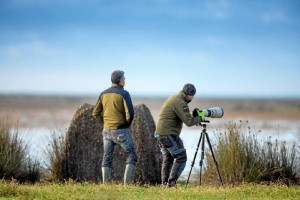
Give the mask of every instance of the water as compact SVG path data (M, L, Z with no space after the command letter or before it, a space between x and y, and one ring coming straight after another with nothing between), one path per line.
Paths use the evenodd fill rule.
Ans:
M299 121L293 121L293 122L282 120L274 120L270 121L249 121L247 125L251 126L251 133L257 133L259 141L265 141L269 139L273 140L284 141L288 144L294 142L298 142L300 138L300 125ZM50 147L51 142L52 134L58 135L66 132L67 124L61 128L49 128L41 127L27 128L23 128L19 131L21 137L29 146L29 150L30 156L39 160L43 164L48 163L47 157L45 153ZM188 127L184 126L181 135L180 135L184 143L187 153L187 164L185 169L182 174L181 179L186 179L189 172L191 168L191 164L193 160L202 129L200 126L196 127ZM220 131L224 133L224 121L216 123L212 122L213 123L207 125L207 132L209 136L212 143L216 142L216 137ZM199 165L201 152L201 148L200 146L194 165L193 172L200 169ZM235 121L234 120L230 122L239 124L239 120ZM207 140L204 146L208 147Z
M37 160L44 166L49 164L49 161L47 155L47 151L50 149L53 136L58 137L61 133L65 133L66 131L61 130L67 128L58 128L52 129L54 128L37 127L33 127L35 128L25 128L19 129L19 135L20 137L28 146L29 153L30 157Z

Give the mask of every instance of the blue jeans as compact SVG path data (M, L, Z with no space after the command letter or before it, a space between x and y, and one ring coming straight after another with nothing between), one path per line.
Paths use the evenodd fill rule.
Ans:
M113 158L113 154L115 145L118 144L124 149L126 156L126 164L131 164L135 165L137 161L137 155L135 149L134 144L130 130L127 127L126 129L108 130L103 130L102 135L103 133L103 141L104 153L102 163L102 167L107 167L111 168L111 166Z
M162 162L161 177L163 185L164 184L169 183L175 181L175 183L185 168L187 159L186 150L181 139L178 135L163 135L157 137L157 140L161 150L162 154L163 161Z

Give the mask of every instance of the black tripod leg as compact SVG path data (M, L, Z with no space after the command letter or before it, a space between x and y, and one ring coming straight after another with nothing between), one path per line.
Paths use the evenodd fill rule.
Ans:
M194 165L197 154L201 141L202 139L203 141L203 137L204 135L202 131L197 145L197 146L194 157L192 163L190 171L188 177L186 184L186 188L189 182L190 177L192 170L192 169Z
M201 148L201 152L200 167L200 178L199 185L201 186L202 169L204 156L205 144L205 129L203 129L202 133L203 135L202 142L201 146L202 144Z
M218 163L213 152L212 146L207 133L205 132L206 137L208 142L211 153L216 166L220 181L222 184L223 186L223 182L222 178L220 174Z

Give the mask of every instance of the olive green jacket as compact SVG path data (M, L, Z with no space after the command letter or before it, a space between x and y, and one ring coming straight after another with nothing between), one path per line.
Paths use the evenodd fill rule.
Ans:
M177 95L169 97L164 103L164 104L160 112L157 127L155 133L159 135L163 135L174 134L179 135L181 132L183 123L190 127L191 126L199 124L201 121L199 117L193 117L191 114L188 106L187 95L180 91Z
M113 84L112 86L101 93L95 107L93 108L92 116L100 122L104 124L104 129L108 129L113 130L117 129L128 128L131 124L134 117L134 110L132 102L130 95L121 85Z

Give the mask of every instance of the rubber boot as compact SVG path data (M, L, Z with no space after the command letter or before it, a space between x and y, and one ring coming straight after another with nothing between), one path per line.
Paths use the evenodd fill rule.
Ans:
M111 168L107 167L102 167L102 177L103 183L106 183L110 181L111 172Z
M127 164L125 169L124 178L124 185L132 184L134 180L135 165L131 164Z

